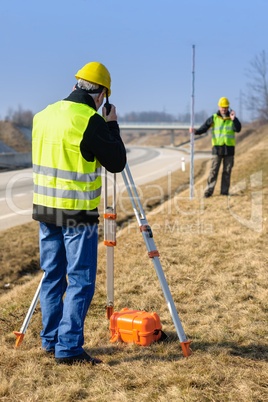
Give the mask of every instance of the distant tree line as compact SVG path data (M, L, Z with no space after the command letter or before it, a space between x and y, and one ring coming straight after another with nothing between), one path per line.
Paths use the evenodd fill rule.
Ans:
M174 116L165 112L149 111L151 112L132 112L128 113L123 116L119 116L119 121L124 122L139 122L144 123L149 122L158 123L162 122L169 123L173 122L190 123L190 113L179 114L176 116ZM20 105L16 111L11 108L9 108L8 112L5 118L5 121L10 121L14 123L19 126L28 127L32 127L33 120L34 114L29 110L24 110ZM206 119L208 117L205 111L195 113L195 123L203 123Z
M176 116L169 114L165 112L160 112L153 111L149 112L134 112L128 113L122 116L119 116L119 122L127 122L132 123L139 122L143 123L150 122L155 123L164 122L169 123L173 122L190 123L191 117L190 113L179 114ZM204 110L199 112L195 113L195 123L202 123L206 120L208 116Z
M164 112L160 112L150 111L148 112L131 112L119 117L119 121L126 122L173 122L175 117L170 114Z
M5 118L5 121L10 121L19 126L28 127L32 127L34 115L32 111L28 110L24 110L20 105L16 111L11 108L8 109L8 112Z

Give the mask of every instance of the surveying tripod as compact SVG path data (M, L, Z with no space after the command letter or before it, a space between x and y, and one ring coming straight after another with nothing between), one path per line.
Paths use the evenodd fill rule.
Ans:
M148 223L133 180L128 164L126 164L125 168L122 172L122 177L128 193L138 224L148 251L148 255L152 260L161 286L174 324L178 335L184 356L186 357L191 355L190 345L191 341L188 341L185 334L180 320L167 282L159 259L159 253L156 248L152 231ZM113 313L114 301L114 247L116 244L116 174L113 175L113 199L111 208L107 205L108 197L108 187L107 172L105 169L104 180L104 243L107 247L107 317L109 320ZM28 312L20 331L14 333L17 337L15 348L19 347L22 341L39 298L40 294L41 285L44 275L43 275Z
M184 356L189 356L191 353L189 346L191 341L188 342L182 326L170 291L159 259L159 253L156 248L152 231L148 223L133 180L128 164L127 163L124 170L122 173L123 180L127 190L136 218L146 246L148 251L148 255L152 260L160 283L174 324L180 341ZM113 313L114 289L114 247L116 244L116 175L114 175L113 192L113 198L112 207L107 207L107 172L105 172L104 197L104 243L107 247L107 318L109 319Z

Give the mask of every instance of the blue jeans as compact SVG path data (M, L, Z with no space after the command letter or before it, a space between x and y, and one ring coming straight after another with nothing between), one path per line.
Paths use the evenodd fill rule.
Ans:
M89 307L94 294L97 266L98 225L94 225L71 227L61 227L40 222L39 240L40 252L40 264L45 273L41 288L40 297L42 316L43 330L41 331L42 347L48 351L55 349L55 357L66 357L79 355L83 352L84 336L84 321ZM66 291L65 299L63 303L63 297ZM68 277L68 286L67 283L66 274Z

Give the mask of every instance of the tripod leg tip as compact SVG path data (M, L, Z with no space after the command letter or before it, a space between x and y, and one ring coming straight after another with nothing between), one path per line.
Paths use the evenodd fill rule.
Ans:
M15 345L15 348L18 348L21 344L23 340L24 336L24 334L19 332L13 331L14 334L17 338Z
M113 313L113 306L108 306L106 307L107 315L107 319L110 319Z
M184 356L187 357L191 355L191 351L189 346L192 341L184 341L186 342L181 342L181 345Z

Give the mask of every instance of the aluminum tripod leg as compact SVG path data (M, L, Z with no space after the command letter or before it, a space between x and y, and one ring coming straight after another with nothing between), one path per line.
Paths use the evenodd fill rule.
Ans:
M127 189L131 202L136 217L147 248L149 257L152 258L153 263L159 280L172 318L174 324L180 341L184 356L191 356L191 351L189 345L191 341L188 342L181 323L167 282L159 259L159 254L157 250L153 239L153 235L150 226L149 226L136 189L131 173L127 164L126 165L125 169L122 173L123 179Z
M41 286L45 273L44 273L39 284L26 316L22 326L20 330L20 332L13 331L17 338L15 345L15 348L18 348L21 344L23 340L25 334L35 309L39 299L40 294Z
M113 313L114 297L114 247L116 244L116 174L113 175L113 200L112 207L107 206L108 191L107 184L107 172L105 169L104 186L104 243L107 247L107 308L107 317L109 320Z

